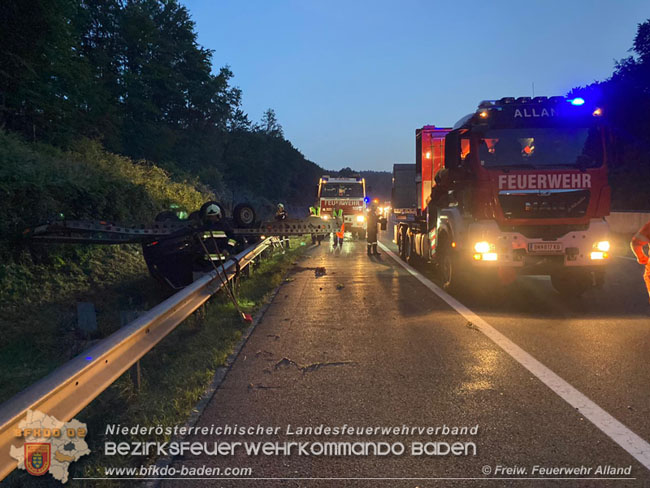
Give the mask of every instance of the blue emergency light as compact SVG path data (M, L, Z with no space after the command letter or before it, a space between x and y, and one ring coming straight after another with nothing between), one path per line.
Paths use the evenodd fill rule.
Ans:
M370 202L370 198L366 196L364 199L364 203L367 204Z
M582 98L578 97L577 98L571 99L569 101L572 105L576 106L580 106L584 104L585 102L586 101Z

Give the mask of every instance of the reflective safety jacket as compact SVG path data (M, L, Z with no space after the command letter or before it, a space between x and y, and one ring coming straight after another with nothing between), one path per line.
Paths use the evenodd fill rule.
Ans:
M642 248L650 242L650 220L642 227L632 239L630 244L633 251L639 263L644 264L648 264L648 256L644 252Z

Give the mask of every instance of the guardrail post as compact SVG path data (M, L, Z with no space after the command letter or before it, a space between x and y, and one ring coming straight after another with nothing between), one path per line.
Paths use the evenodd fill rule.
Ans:
M138 393L141 388L141 374L140 359L129 369L129 372L135 389ZM140 311L126 310L128 311L121 311L120 316L121 326L123 327L139 317L144 312Z
M77 327L87 338L98 330L95 307L93 303L87 302L77 302Z
M130 368L130 375L136 391L140 393L141 387L141 372L140 359Z

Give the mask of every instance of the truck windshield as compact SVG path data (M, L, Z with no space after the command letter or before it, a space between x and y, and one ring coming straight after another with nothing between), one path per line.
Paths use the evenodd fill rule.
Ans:
M360 183L326 183L321 188L321 197L332 198L336 197L349 198L363 198L363 185Z
M481 165L488 168L503 167L521 167L526 168L563 167L592 168L600 166L603 162L602 145L599 131L595 128L514 128L512 129L495 129L482 134L479 140L479 160Z

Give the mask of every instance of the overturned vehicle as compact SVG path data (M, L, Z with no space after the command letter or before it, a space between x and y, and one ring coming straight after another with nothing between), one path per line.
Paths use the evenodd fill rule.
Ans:
M250 245L270 236L325 235L335 231L337 222L311 218L262 222L257 220L254 208L244 203L235 206L231 215L227 215L225 208L217 201L208 201L198 210L191 213L185 218L180 218L176 212L165 211L158 214L153 223L128 225L100 220L95 221L79 220L62 220L50 221L25 230L24 236L34 241L62 243L113 244L138 243L142 245L143 255L150 273L153 277L174 289L179 289L193 282L195 273L209 272L214 268L215 262L222 263Z

